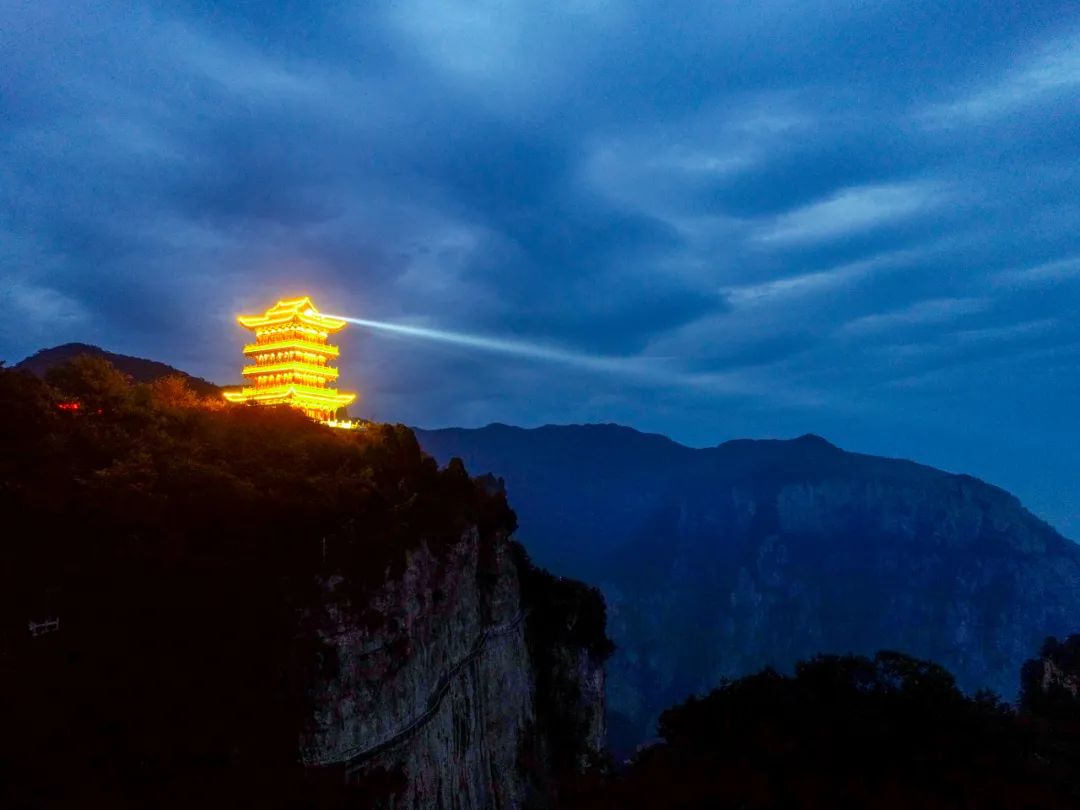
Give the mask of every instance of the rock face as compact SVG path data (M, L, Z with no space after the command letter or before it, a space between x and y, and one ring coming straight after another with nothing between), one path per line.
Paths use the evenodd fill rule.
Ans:
M420 443L437 457L459 455L473 469L503 476L519 517L520 535L541 562L557 571L598 583L606 595L617 652L608 670L612 745L623 751L651 736L659 711L691 694L707 692L724 678L741 677L768 665L783 669L819 652L868 654L885 647L936 661L953 671L963 689L991 688L1010 700L1016 698L1020 666L1047 634L1066 634L1080 627L1080 549L1030 513L1010 494L967 476L953 475L909 462L848 453L813 435L790 441L736 441L698 451L616 426L550 427L529 431L494 425L480 430L419 431Z
M546 605L529 605L519 585L521 566L505 538L485 550L477 532L471 529L443 560L423 548L409 554L402 575L390 578L359 612L347 601L340 576L325 581L325 601L312 617L324 645L319 670L313 673L310 690L312 716L301 742L302 758L308 765L343 772L348 781L359 782L388 774L397 778L384 802L390 807L496 808L547 807L555 800L558 759L552 737L564 730L582 769L604 748L603 659L580 646L548 644L541 652L528 636L532 611L547 611L546 618L558 622L573 621L572 615L554 616ZM553 682L581 697L574 714L584 723L567 729L545 685Z
M1022 702L1025 708L1041 713L1052 715L1064 712L1080 718L1080 633L1059 641L1053 637L1046 638L1037 657L1025 663L1022 673Z

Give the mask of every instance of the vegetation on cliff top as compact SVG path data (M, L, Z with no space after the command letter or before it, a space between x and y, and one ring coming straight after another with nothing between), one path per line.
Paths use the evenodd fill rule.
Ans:
M1074 634L1061 641L1053 637L1048 637L1043 644L1038 657L1025 663L1021 675L1021 706L1029 713L1045 719L1055 730L1080 739L1080 634Z

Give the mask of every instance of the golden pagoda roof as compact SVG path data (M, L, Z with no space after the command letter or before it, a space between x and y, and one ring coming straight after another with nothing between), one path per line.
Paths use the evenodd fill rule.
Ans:
M279 301L262 315L240 315L237 320L243 326L249 329L254 329L288 323L295 320L308 325L331 332L340 330L346 325L346 321L320 314L308 296L300 298Z

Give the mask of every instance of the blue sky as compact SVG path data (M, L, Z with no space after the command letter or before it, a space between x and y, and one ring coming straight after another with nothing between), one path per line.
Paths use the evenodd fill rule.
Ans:
M734 437L819 433L850 449L909 457L999 483L1075 539L1080 537L1080 237L1080 13L1075 3L931 2L663 2L423 0L364 4L212 4L8 3L0 14L0 299L0 356L13 362L43 346L76 340L165 361L224 383L238 379L242 335L232 317L301 291L327 312L540 344L539 354L517 356L351 327L344 336L343 385L361 390L363 415L427 426L617 421L702 446Z

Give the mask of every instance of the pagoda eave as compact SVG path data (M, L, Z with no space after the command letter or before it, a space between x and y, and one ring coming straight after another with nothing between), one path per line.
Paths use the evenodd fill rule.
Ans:
M343 328L346 322L335 319L330 319L323 316L309 316L302 314L290 314L275 317L257 316L239 316L237 320L243 326L250 329L254 329L287 324L297 320L307 325L330 332L336 332Z
M243 376L256 376L282 373L309 374L330 379L337 379L339 372L337 368L297 362L286 362L284 363L247 366L242 369Z
M308 402L322 406L342 407L355 401L357 394L351 393L329 392L321 389L295 385L286 385L257 389L245 388L240 391L226 391L223 396L230 402L241 403L251 401L267 404L274 401L287 402L291 401Z

